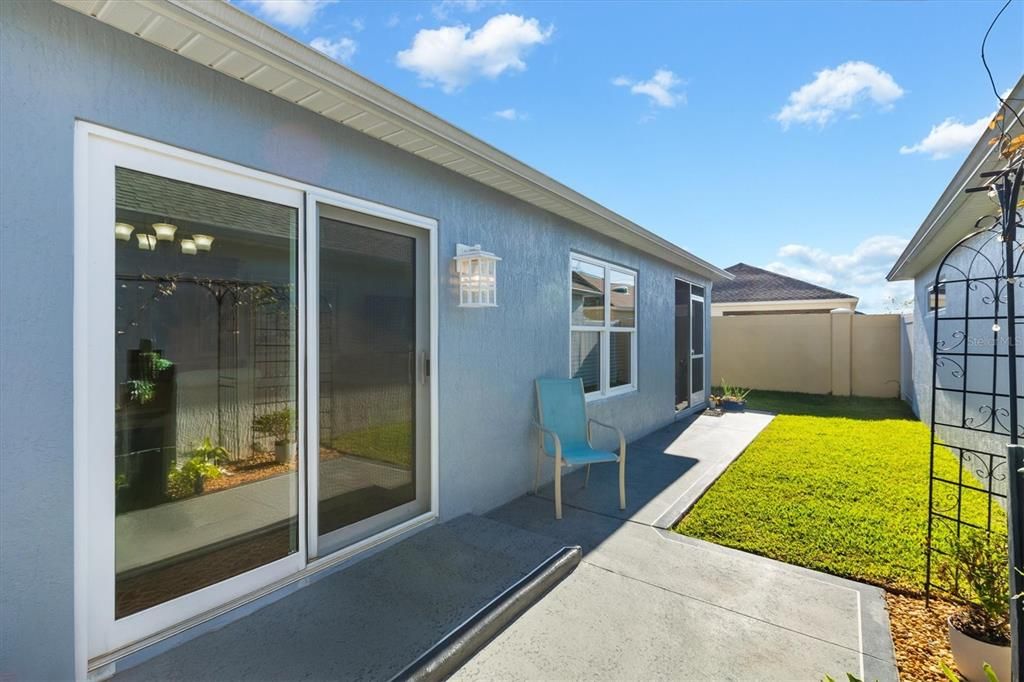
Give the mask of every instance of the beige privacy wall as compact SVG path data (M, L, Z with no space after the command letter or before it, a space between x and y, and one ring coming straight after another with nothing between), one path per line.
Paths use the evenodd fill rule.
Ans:
M846 311L820 314L753 315L712 317L712 384L717 386L723 382L749 388L823 394L893 397L899 397L900 359L899 345L900 319L899 315L855 315Z

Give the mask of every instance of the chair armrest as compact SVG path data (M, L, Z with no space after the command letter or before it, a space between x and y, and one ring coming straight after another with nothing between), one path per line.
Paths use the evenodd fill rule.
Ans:
M561 457L561 445L559 436L554 430L547 428L535 420L533 420L531 424L542 433L551 436L553 440L556 452L556 456ZM543 441L543 435L542 436Z
M622 430L610 424L604 423L592 418L588 418L588 436L591 425L597 425L614 431L619 435L620 454L625 452L625 439Z

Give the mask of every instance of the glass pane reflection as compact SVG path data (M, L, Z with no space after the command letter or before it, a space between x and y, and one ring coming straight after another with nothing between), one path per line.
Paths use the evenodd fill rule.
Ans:
M298 481L295 457L297 286L297 209L118 167L116 172L115 397L115 616L121 618L281 558L298 550Z

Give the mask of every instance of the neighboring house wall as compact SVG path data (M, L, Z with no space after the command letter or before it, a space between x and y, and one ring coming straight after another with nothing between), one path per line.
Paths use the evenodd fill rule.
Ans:
M726 383L750 388L810 393L886 397L898 397L900 372L899 315L853 315L849 311L825 314L806 314L714 317L712 323L712 376L714 384Z
M622 426L631 439L674 420L674 276L710 287L708 281L414 156L63 7L46 2L0 2L0 80L5 88L0 105L2 204L0 284L4 299L0 359L4 374L0 444L0 543L4 564L0 582L0 672L24 679L67 678L73 674L74 476L72 407L73 131L76 117L336 191L364 197L438 219L440 268L439 336L440 510L442 519L489 509L523 493L531 486L535 440L530 424L535 409L533 379L569 374L569 253L576 250L638 271L638 391L589 404L593 417ZM497 309L459 309L451 262L457 242L479 243L500 256Z

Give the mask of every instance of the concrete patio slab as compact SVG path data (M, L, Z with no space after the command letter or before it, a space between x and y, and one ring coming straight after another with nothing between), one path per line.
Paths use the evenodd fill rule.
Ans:
M858 674L862 663L871 680L896 679L894 657L883 593L878 588L760 557L656 528L569 508L560 522L544 512L548 501L527 496L514 501L490 514L493 519L557 539L561 543L580 544L584 549L583 563L624 578L655 586L677 596L769 626L759 644L745 643L746 648L782 646L793 632L857 654L857 667L837 668L847 660L847 653L837 657L831 667L818 670L814 679L820 680L825 672L840 680L847 670ZM631 616L633 604L626 604L618 614L619 605L596 593L589 598L597 609L633 635L662 628ZM712 651L717 645L714 632L691 636L687 644L693 652ZM798 656L791 661L790 679L811 679L812 670ZM564 625L567 630L586 625L588 618L578 611ZM525 616L510 628L528 627ZM652 676L673 675L667 671L651 670ZM761 678L753 669L747 675Z
M298 591L216 631L200 636L116 676L117 680L387 680L434 643L562 546L558 541L480 517L466 516L428 529L343 570L337 571Z
M774 416L765 413L747 412L743 413L726 413L719 417L705 414L671 424L627 446L627 506L625 510L618 509L618 473L616 464L593 465L588 486L583 488L585 471L580 469L565 475L562 483L563 505L667 529L690 508L704 491L769 423ZM539 496L553 500L553 482L540 488ZM551 467L550 458L544 465Z
M898 680L884 594L881 589L682 536L668 530L772 419L771 415L748 413L703 417L656 432L630 446L626 474L631 504L624 513L617 510L614 467L594 467L589 486L583 490L581 472L567 476L563 485L564 517L555 521L548 487L539 495L520 498L488 514L491 519L585 549L580 568L460 669L460 679L738 679L821 680L826 673L843 680L847 671L865 680Z
M838 679L847 670L861 675L860 657L855 651L695 600L643 581L623 577L585 562L569 577L459 670L453 680L796 680L821 680L821 672L832 671Z

